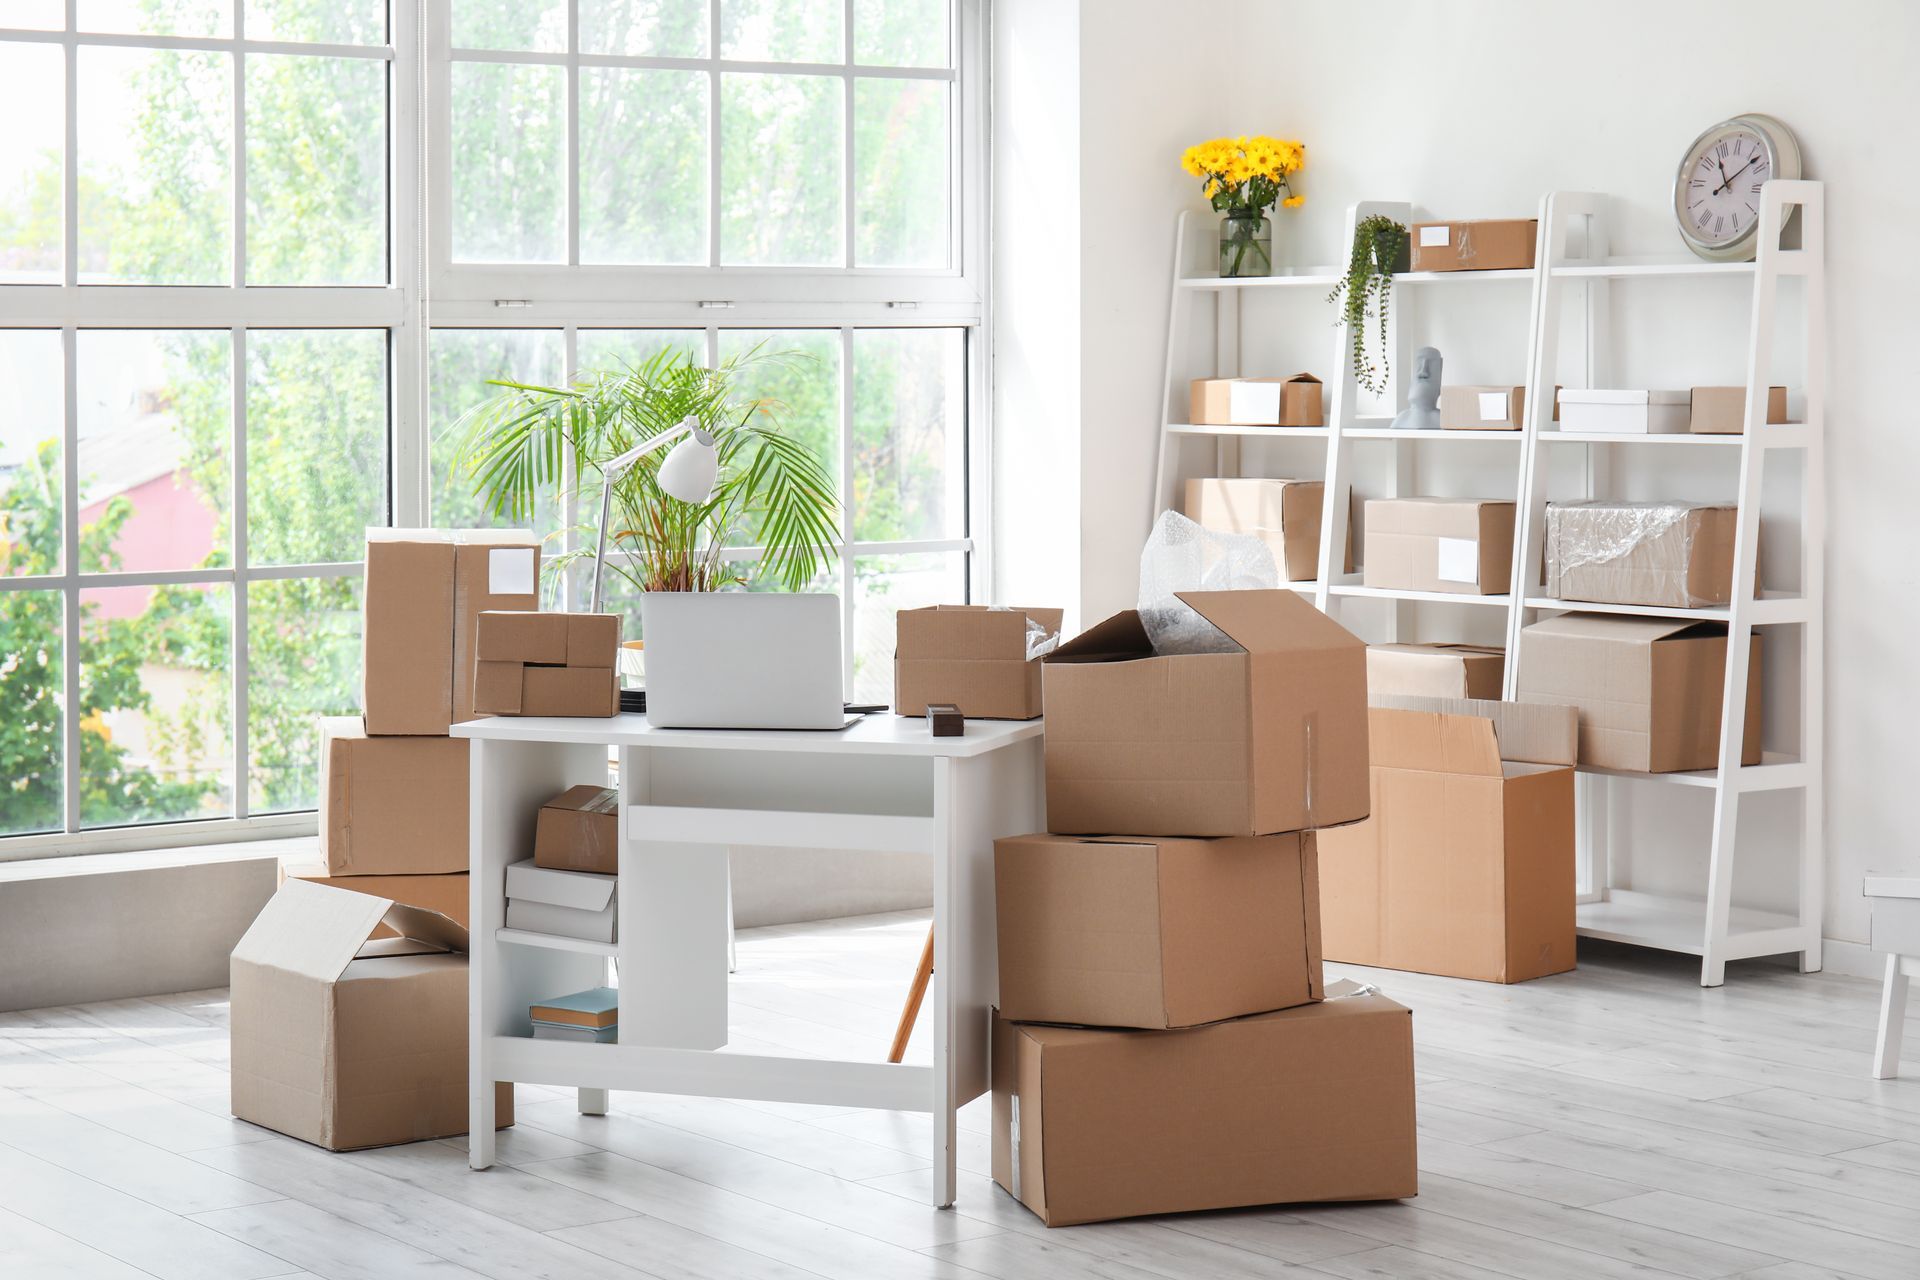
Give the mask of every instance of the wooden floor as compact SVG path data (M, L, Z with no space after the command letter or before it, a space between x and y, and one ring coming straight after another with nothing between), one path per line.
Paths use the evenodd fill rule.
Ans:
M1697 988L1697 962L1593 945L1576 973L1511 988L1349 968L1416 1010L1422 1194L1406 1204L1237 1211L1048 1230L989 1182L986 1100L964 1112L959 1208L943 1213L925 1205L927 1118L884 1112L617 1095L612 1117L582 1118L560 1091L523 1088L517 1128L500 1135L501 1167L472 1175L459 1140L336 1156L233 1120L226 1113L224 991L0 1016L0 1277L337 1278L610 1280L638 1276L732 1280L1145 1277L1508 1277L1743 1276L1779 1280L1920 1278L1920 1080L1868 1079L1877 989L1867 982L1752 964L1733 966L1724 989ZM894 915L743 933L733 1007L736 1044L763 1050L880 1057L924 931L924 916Z

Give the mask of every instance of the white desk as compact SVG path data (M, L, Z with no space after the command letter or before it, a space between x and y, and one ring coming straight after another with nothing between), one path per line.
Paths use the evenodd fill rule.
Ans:
M989 1089L989 1020L997 989L992 840L1044 829L1041 722L968 721L963 738L932 738L925 720L873 714L836 733L653 729L641 714L606 719L496 718L455 725L451 733L471 740L470 1166L482 1170L494 1163L494 1081L577 1087L583 1113L604 1114L608 1089L805 1102L932 1113L934 1204L951 1205L955 1194L955 1110ZM872 1061L836 1061L714 1051L727 1042L727 847L733 845L920 852L932 859L935 945L931 1066L886 1063L886 1042L877 1039ZM551 939L504 929L504 867L530 854L537 808L572 784L603 781L609 747L620 753L618 944ZM619 1043L607 1045L531 1039L528 1007L533 1001L601 984L607 958L620 961Z

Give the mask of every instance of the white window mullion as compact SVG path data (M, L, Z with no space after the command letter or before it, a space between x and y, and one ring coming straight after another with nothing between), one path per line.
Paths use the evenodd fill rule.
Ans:
M230 443L233 581L231 607L230 665L233 684L230 694L234 772L233 817L245 820L249 806L249 776L248 719L249 714L248 533L246 391L247 330L237 325L232 331L230 414L233 436Z
M855 80L843 71L842 85L843 103L843 142L841 146L843 211L843 266L850 271L856 265L855 242L856 225L855 210ZM843 0L843 60L849 71L854 63L855 34L854 27L856 18L854 0Z
M841 345L839 495L839 530L840 538L839 573L842 614L843 662L843 688L849 695L854 688L855 626L855 565L853 548L854 372L854 331L851 327L839 330Z
M580 175L580 121L579 0L567 0L566 119L566 186L564 200L566 214L567 264L576 268L580 263L581 192Z
M79 513L77 330L70 327L63 330L63 450L62 573L66 580L63 590L62 695L64 803L64 827L69 833L80 829L82 792L80 652ZM69 19L73 10L73 0L69 0Z
M709 94L708 203L709 238L709 267L718 268L721 264L722 240L721 228L722 216L721 188L722 174L722 80L718 66L721 32L719 0L709 0L709 43L707 69Z

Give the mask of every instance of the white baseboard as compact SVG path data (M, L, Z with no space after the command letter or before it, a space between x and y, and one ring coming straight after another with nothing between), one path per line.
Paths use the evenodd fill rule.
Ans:
M1823 968L1825 972L1865 978L1880 981L1885 975L1885 954L1873 951L1867 944L1828 938L1823 940ZM1911 976L1920 976L1920 957L1907 957L1902 968Z

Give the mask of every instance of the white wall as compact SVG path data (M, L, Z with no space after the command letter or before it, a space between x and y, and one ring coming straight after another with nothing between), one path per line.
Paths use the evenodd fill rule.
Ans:
M1910 726L1920 720L1909 649L1920 628L1912 499L1920 435L1907 419L1920 273L1912 232L1920 223L1920 167L1908 160L1920 89L1909 62L1920 41L1920 8L1893 0L1809 9L1777 0L1708 7L1626 0L1602 6L1494 0L1447 4L1381 0L1360 9L1338 0L1084 0L1078 46L1080 283L1074 350L1058 349L1079 367L1080 607L1089 621L1130 603L1155 452L1173 213L1204 206L1176 162L1183 145L1216 134L1266 131L1307 141L1306 208L1282 220L1276 257L1300 265L1333 261L1344 206L1359 198L1404 198L1435 217L1531 216L1550 188L1610 193L1615 253L1679 252L1667 207L1673 170L1686 144L1706 124L1744 110L1765 110L1787 121L1803 143L1809 175L1829 183L1828 758L1828 936L1857 942L1867 936L1859 878L1867 869L1920 871L1905 774ZM1627 376L1646 384L1738 379L1743 327L1714 336L1729 299L1679 291L1614 302ZM1038 192L1011 192L1003 182L996 204L1002 241L1054 225L1061 207ZM1448 366L1486 359L1456 322ZM999 429L1045 434L1047 425L1000 405ZM999 23L1025 9L1072 7L1066 0L1002 0Z

